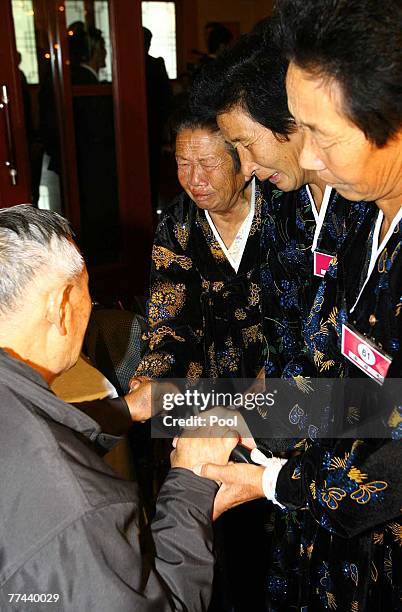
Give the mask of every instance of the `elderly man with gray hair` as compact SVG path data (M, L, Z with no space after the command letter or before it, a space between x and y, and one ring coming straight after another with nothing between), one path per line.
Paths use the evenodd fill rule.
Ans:
M209 601L213 570L211 513L217 484L194 474L191 467L207 462L225 464L237 439L233 437L196 439L195 435L179 440L171 458L172 468L162 488L157 502L156 515L151 527L155 550L153 561L146 568L140 554L137 518L138 497L135 485L119 478L94 451L94 444L102 434L99 425L86 414L56 397L48 387L56 376L73 366L79 355L91 308L85 264L74 242L67 222L57 214L24 205L0 210L0 460L1 469L0 490L1 517L0 538L0 610L44 609L45 602L56 610L119 611L205 610Z

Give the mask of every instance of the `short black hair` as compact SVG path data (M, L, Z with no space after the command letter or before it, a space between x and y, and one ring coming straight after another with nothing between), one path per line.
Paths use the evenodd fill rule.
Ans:
M205 130L211 133L221 133L215 117L202 115L191 109L191 108L187 99L180 107L175 110L171 117L169 122L172 139L172 142L175 142L177 135L184 130L188 129L192 130L201 129ZM241 164L239 156L235 148L229 143L225 142L225 145L232 158L235 173L240 172Z
M231 43L233 36L230 30L220 22L208 22L205 27L208 33L207 36L207 45L208 53L214 54L220 49L222 45L225 47Z
M296 130L295 122L288 110L285 82L288 63L273 40L272 25L268 22L259 25L258 30L242 36L232 49L225 52L212 64L207 66L196 75L191 92L191 106L200 114L213 117L239 106L254 120L270 130L280 139L287 139L288 135Z
M364 132L366 138L381 148L400 130L402 123L402 0L295 0L277 0L277 17L279 21L277 33L287 58L300 68L325 79L332 79L340 85L344 99L344 111L352 122Z
M87 27L85 23L81 21L77 21L70 24L68 28L69 36L68 41L69 45L70 61L72 65L76 65L82 62L89 61L93 54L96 47L104 40L102 32L100 29L91 26Z

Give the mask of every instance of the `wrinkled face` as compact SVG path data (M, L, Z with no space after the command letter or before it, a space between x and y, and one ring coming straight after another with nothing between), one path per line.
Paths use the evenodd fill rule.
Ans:
M363 200L372 201L394 197L396 193L402 191L400 176L402 169L402 156L401 139L387 143L384 147L379 148L368 140L362 131L348 118L343 110L343 95L340 87L335 81L329 82L313 76L291 63L288 70L286 87L288 94L289 109L304 133L304 141L299 163L303 168L317 171L319 178L331 185L346 198L354 201Z
M176 137L176 156L179 181L182 187L199 208L214 212L224 212L233 207L236 203L245 183L243 175L235 172L233 160L225 144L223 137L218 133L212 133L205 129L184 129Z
M261 180L268 180L284 191L289 191L299 188L304 182L304 174L299 165L298 158L302 142L302 135L297 132L289 135L289 140L278 141L273 132L251 118L242 107L234 107L227 112L218 115L217 121L223 136L236 147L242 166L242 171L247 180L254 174Z

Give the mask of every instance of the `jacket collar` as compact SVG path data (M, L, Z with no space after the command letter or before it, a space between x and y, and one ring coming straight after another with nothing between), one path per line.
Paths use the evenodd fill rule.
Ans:
M101 432L100 426L92 419L78 409L55 396L42 376L36 371L25 363L10 356L7 352L0 348L0 385L8 388L14 394L24 398L31 404L36 412L40 412L48 418L81 434L93 441L95 441Z

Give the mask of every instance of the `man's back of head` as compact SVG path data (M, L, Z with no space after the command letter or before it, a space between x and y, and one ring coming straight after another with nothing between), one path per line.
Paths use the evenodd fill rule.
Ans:
M89 301L85 295L87 280L84 262L72 238L72 233L67 221L55 213L37 209L29 205L22 205L0 210L0 345L23 361L31 362L49 382L56 374L74 364L70 362L77 358L82 338L75 341L79 348L72 346L72 335L75 327L75 333L83 336L87 321L87 306L81 313L81 326L77 325L77 317L82 300ZM50 379L45 372L53 372Z

